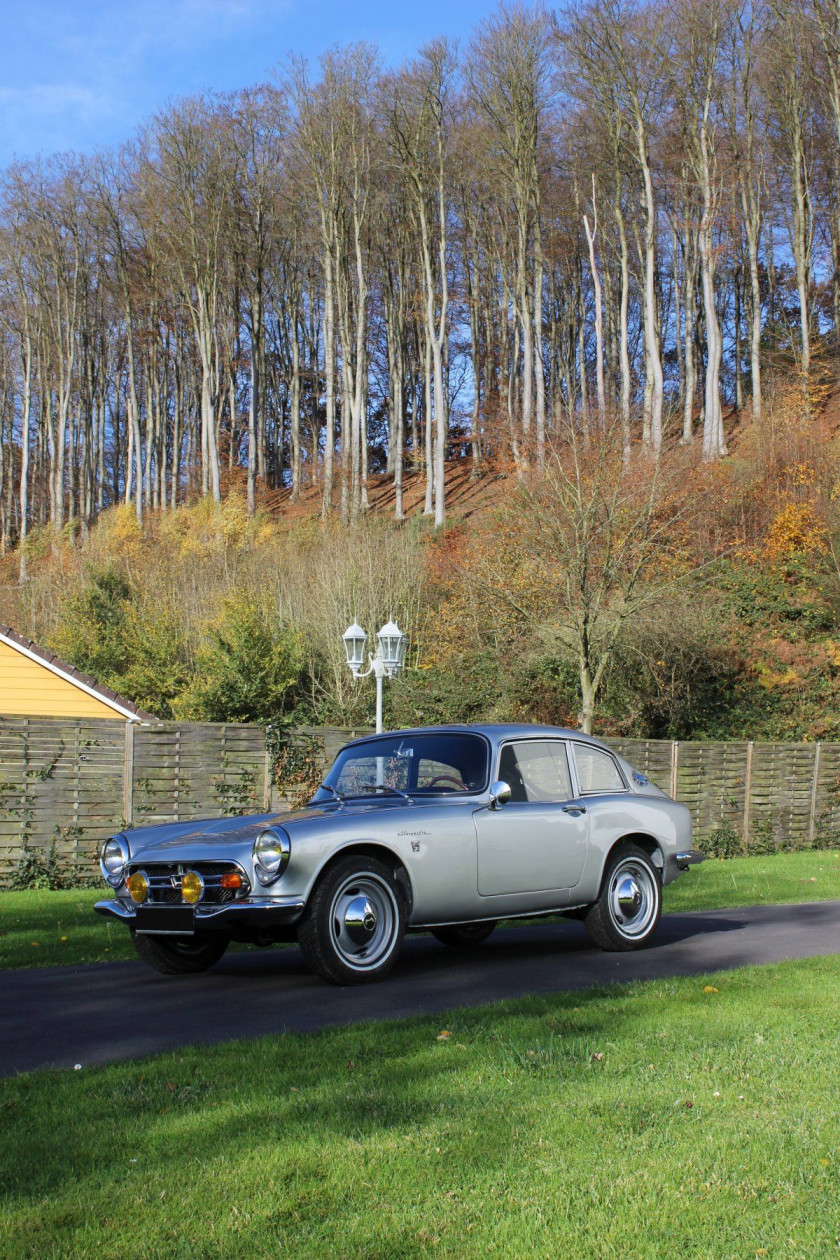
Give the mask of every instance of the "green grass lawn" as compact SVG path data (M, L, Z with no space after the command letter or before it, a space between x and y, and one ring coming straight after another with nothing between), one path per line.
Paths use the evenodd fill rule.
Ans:
M837 1254L840 1189L840 958L831 957L687 979L608 987L508 1003L429 1018L181 1051L141 1062L60 1073L39 1073L0 1082L0 1254L7 1260L19 1257L406 1257L431 1255L511 1257L824 1257Z
M111 894L103 885L99 888L55 892L35 890L0 892L0 969L66 964L90 963L136 957L128 932L122 925L103 918L93 911L94 903Z
M709 860L691 869L663 891L663 912L713 909L760 904L779 904L840 899L840 850L783 853L760 857L735 858L727 860Z
M109 895L105 887L61 892L0 892L0 969L110 961L136 957L127 930L121 925L94 914L93 903ZM664 891L664 912L757 904L773 904L840 899L840 851L811 851L723 861L708 861L692 869Z

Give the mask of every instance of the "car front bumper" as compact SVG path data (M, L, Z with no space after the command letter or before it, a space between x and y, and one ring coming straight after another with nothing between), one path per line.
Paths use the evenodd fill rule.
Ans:
M252 896L240 900L219 905L198 905L194 906L195 930L203 932L219 931L229 935L243 930L257 934L277 928L293 926L299 919L305 907L304 900L288 898L284 900ZM135 924L137 917L137 906L125 897L98 901L94 908L100 915L112 917L130 927Z

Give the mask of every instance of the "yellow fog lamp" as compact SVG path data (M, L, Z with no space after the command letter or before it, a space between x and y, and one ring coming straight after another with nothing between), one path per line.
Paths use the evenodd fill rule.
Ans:
M187 871L182 878L181 885L181 892L183 900L189 904L193 905L197 903L202 899L204 892L204 881L202 877L198 872L192 871Z
M146 900L149 892L149 881L147 875L142 871L135 871L129 877L127 881L127 888L130 896L135 903L140 904Z

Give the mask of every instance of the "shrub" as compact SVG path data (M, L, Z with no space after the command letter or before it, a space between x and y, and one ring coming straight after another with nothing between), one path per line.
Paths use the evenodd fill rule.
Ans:
M32 849L24 842L22 846L22 854L15 869L12 874L9 886L12 890L49 890L53 891L87 887L98 882L94 876L62 863L58 856L54 840L47 851Z
M488 720L498 715L504 716L507 708L504 689L505 677L497 661L484 656L468 656L429 668L406 671L390 684L386 684L385 703L388 724L394 728Z
M658 600L624 628L607 685L607 710L628 722L633 732L650 738L686 739L711 728L731 709L739 668L727 639L727 613L701 590Z
M725 823L715 828L700 839L697 846L704 855L709 858L727 859L746 855L746 849L741 836L731 825Z
M189 685L173 703L173 710L177 718L196 721L267 723L292 709L299 699L304 665L304 653L300 635L289 626L274 627L261 607L249 598L233 596L224 602L221 618L208 628L206 642L199 648L196 671Z
M88 565L82 586L65 597L60 604L58 623L49 639L56 652L78 668L113 687L113 680L121 676L130 661L127 640L127 616L133 593L128 577L112 562L102 566Z
M776 563L782 564L798 556L806 556L816 553L821 554L827 551L827 534L825 526L810 503L799 504L790 502L782 507L773 520L766 536L764 547L767 558Z
M62 601L58 623L50 639L57 652L71 663L133 702L163 718L173 716L173 699L186 687L189 677L181 627L167 609L149 601L143 602L128 576L113 564L89 567L82 588Z

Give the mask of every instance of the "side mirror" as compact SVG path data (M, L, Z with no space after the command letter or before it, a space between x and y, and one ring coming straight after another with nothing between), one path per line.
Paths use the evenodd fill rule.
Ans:
M509 784L501 780L493 782L490 789L490 805L491 809L497 809L511 800L511 789Z

